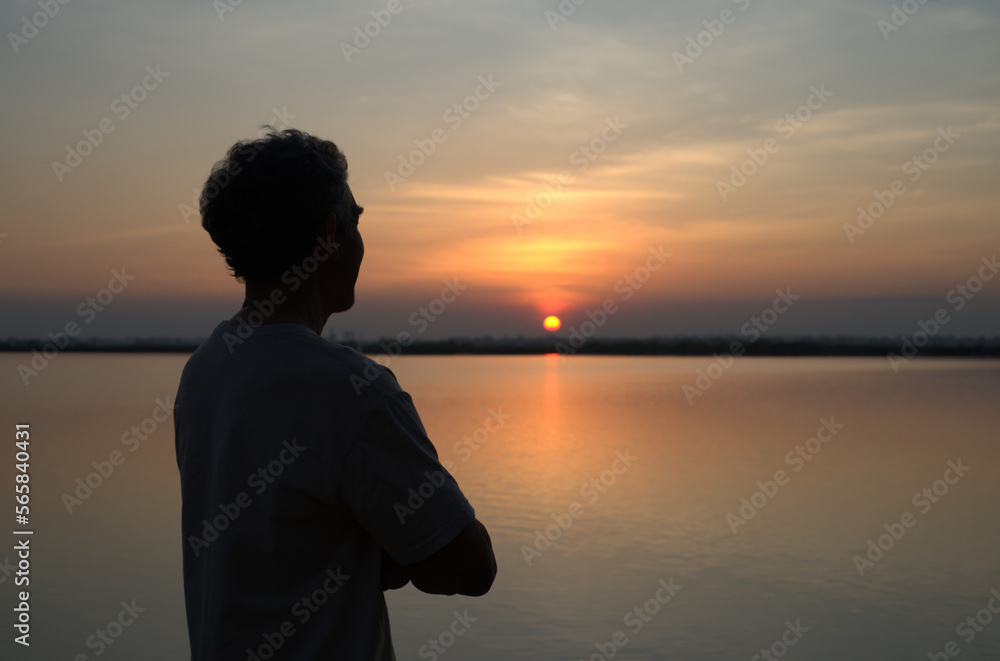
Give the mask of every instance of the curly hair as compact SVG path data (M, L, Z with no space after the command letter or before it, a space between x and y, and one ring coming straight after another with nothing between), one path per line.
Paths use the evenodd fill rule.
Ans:
M295 129L278 130L265 125L265 133L257 139L236 142L228 151L225 158L214 165L201 194L200 203L202 225L218 248L237 281L267 281L278 277L313 250L323 220L332 212L336 214L338 236L354 213L351 195L347 184L348 170L346 158L334 143Z

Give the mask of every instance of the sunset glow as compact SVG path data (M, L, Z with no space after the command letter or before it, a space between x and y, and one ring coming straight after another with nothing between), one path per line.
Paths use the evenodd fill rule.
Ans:
M1000 12L995 2L926 3L904 28L877 28L891 9L859 1L786 10L740 0L723 36L703 31L719 12L698 3L641 3L627 17L609 5L590 5L550 25L552 13L487 2L495 16L484 22L447 1L404 13L358 53L343 51L373 16L361 5L273 3L222 17L210 8L143 2L124 15L105 3L74 5L0 64L14 91L6 96L9 133L2 156L7 207L0 240L0 301L10 313L6 335L45 337L77 319L74 310L122 268L136 279L86 331L86 336L199 336L240 307L243 293L200 223L198 197L210 168L237 139L256 136L264 124L298 128L333 141L347 154L352 192L366 211L360 225L366 248L353 308L331 320L327 331L394 337L455 279L463 294L419 339L539 333L538 320L555 314L574 326L609 300L620 308L599 335L735 333L783 288L802 298L769 334L905 334L942 305L947 292L972 276L998 244L997 193L991 179L1000 140L996 119ZM979 336L995 333L1000 287L993 281L947 326L947 334ZM37 13L37 2L16 0L0 9L5 25L16 26ZM799 36L804 22L824 26L825 41L803 50ZM672 254L668 262L644 279L650 250ZM289 60L273 58L268 48L295 34ZM190 35L183 48L158 48L165 34ZM69 60L96 75L85 84L64 66Z

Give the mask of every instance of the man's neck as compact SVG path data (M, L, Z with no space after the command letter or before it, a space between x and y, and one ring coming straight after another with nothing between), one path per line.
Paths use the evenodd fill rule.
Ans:
M277 288L264 286L252 286L248 284L243 306L230 320L232 323L253 326L289 323L305 326L320 336L329 316L323 308L321 299L310 292L301 290L278 298L282 303L276 303L271 295Z

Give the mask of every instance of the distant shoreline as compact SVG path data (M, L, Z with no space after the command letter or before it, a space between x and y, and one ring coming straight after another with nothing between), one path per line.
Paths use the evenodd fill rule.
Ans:
M936 338L921 347L915 347L908 338L783 338L750 342L736 337L711 337L707 338L594 339L573 343L568 338L460 339L414 342L405 347L390 338L369 342L338 342L370 355L386 354L419 355L539 355L553 353L569 355L664 356L707 356L731 353L748 356L771 357L850 357L885 356L891 353L902 355L908 343L911 354L916 348L916 356L1000 358L1000 338ZM200 345L200 341L143 339L133 340L93 340L85 342L73 342L64 347L57 347L52 341L8 339L0 342L0 352L60 351L86 353L191 353Z

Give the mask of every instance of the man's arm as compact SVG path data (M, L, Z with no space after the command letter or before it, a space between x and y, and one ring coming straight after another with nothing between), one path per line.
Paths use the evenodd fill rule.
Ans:
M399 568L408 571L409 579L417 589L430 594L480 596L488 593L496 576L497 566L489 535L482 523L475 519L448 544L422 561Z

